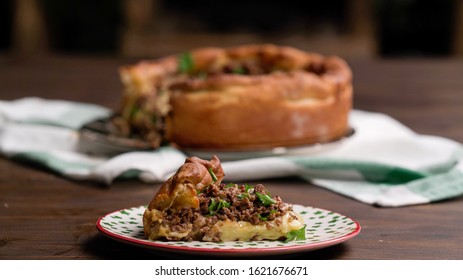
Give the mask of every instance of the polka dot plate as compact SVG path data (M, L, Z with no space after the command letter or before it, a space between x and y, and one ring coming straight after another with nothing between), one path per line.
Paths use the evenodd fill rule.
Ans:
M359 233L361 228L358 222L343 215L330 211L322 209L297 205L293 205L294 211L301 214L306 224L306 240L302 240L286 242L278 241L223 242L222 243L194 241L190 242L180 241L152 241L145 238L143 230L142 216L145 210L145 206L134 207L113 212L102 217L98 220L96 225L99 231L109 237L122 242L147 248L148 249L168 251L173 253L197 254L231 256L274 255L294 253L315 250L341 243L355 236Z

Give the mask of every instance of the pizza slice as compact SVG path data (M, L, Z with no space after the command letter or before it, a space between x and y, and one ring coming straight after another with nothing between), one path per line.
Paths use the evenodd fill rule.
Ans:
M159 239L193 241L210 241L214 242L233 241L278 240L285 240L295 237L304 238L305 226L301 216L292 211L292 204L284 203L279 196L272 196L262 184L253 185L243 184L223 184L224 173L219 159L214 155L210 161L194 157L187 158L185 162L172 177L167 180L156 194L145 211L143 217L144 231L147 238L153 240Z

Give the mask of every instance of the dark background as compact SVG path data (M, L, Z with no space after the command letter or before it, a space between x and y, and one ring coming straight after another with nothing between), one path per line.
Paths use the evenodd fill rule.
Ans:
M42 0L2 0L0 4L0 52L21 54L54 53L76 53L135 56L156 55L155 48L160 53L204 45L229 45L242 43L263 42L290 44L310 50L312 45L315 51L338 52L342 55L393 57L418 56L456 56L455 44L458 37L458 0L394 0L352 1L341 0L311 1L287 0L283 1L241 0L228 1L198 0L138 0L139 10L131 15L127 8L137 0L70 0L64 1ZM31 17L25 10L33 4L40 15L40 24L31 24L38 30L18 31L17 26ZM221 36L206 36L203 34L219 34L231 38L237 34L252 34L244 39L224 42ZM183 45L175 40L175 36L185 36L190 35L192 43ZM356 38L347 42L336 43L336 38ZM27 32L40 36L32 41L28 40ZM34 47L38 40L39 47ZM202 34L195 37L191 34Z

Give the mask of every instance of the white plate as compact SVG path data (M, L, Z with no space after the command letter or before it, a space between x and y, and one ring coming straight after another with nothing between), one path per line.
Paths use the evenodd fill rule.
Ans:
M145 238L143 231L142 217L145 210L145 206L134 207L110 213L100 218L97 222L96 226L101 232L109 237L119 241L153 250L167 251L173 253L210 255L221 256L253 256L274 255L295 253L319 249L341 243L355 236L359 233L361 228L358 222L343 215L330 211L322 209L298 205L294 205L294 210L302 215L306 225L306 240L294 241L289 242L273 241L229 242L222 242L221 243L194 241L190 242L180 241L152 241Z
M276 147L267 149L255 150L225 150L203 149L181 148L181 150L190 156L196 156L200 158L210 158L214 155L218 156L223 161L227 161L238 160L262 157L277 156L281 156L285 155L289 156L294 155L314 155L333 150L342 144L356 132L351 127L344 137L330 142L318 143L305 145L286 147Z

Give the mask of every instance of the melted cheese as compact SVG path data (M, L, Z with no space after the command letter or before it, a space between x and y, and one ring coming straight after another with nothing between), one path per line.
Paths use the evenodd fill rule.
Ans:
M203 239L205 241L212 241L214 237L219 237L220 241L239 241L264 240L276 240L286 236L290 231L301 229L304 225L302 218L294 212L289 212L281 217L272 221L259 223L261 224L254 225L248 222L241 221L235 222L229 220L223 221L218 221L206 234Z

